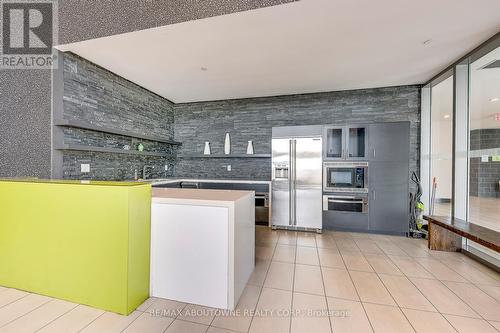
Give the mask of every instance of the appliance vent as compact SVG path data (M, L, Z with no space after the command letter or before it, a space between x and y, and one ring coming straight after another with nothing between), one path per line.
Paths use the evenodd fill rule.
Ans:
M495 60L491 62L481 68L481 69L485 69L500 68L500 60Z

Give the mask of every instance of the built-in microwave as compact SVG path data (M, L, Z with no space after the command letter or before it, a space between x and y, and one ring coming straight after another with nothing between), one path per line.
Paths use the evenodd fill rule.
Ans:
M323 166L323 190L326 192L349 192L368 193L368 162L347 163L345 162L326 162Z

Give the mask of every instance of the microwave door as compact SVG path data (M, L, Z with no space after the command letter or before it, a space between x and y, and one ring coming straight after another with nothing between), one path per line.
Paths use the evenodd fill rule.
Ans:
M353 169L349 168L334 168L330 169L330 175L332 187L339 188L352 188L354 184L354 173Z

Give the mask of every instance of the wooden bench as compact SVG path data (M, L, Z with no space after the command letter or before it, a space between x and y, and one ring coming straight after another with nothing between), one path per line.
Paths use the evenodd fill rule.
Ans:
M449 217L437 216L424 216L424 219L429 222L429 229L428 246L430 250L449 251L460 251L462 247L462 236L470 240L495 251L500 253L500 232L495 231L482 226L459 219Z

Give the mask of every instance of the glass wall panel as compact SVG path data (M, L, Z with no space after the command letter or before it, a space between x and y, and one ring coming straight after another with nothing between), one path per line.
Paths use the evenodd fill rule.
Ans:
M470 64L470 108L469 119L470 123L469 134L469 221L495 230L500 231L500 112L500 46Z
M443 216L451 216L452 205L453 157L453 86L453 76L450 76L436 84L432 85L431 92L431 159L430 163L431 177L431 214Z
M422 195L421 200L424 205L424 214L429 214L430 192L430 129L431 125L430 118L431 96L431 89L430 84L423 87L421 91L421 148L420 171L420 181L422 188Z
M468 140L469 126L468 114L469 112L469 60L468 58L455 67L455 137L454 192L454 217L467 221L468 193L468 152L469 144Z

